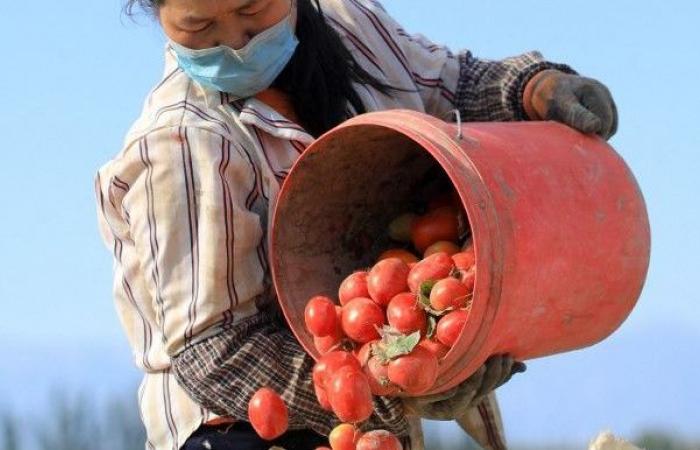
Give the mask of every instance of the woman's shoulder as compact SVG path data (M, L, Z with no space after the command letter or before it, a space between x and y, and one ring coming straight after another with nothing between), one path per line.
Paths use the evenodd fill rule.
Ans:
M375 0L321 0L320 2L323 12L327 19L330 19L330 24L342 34L346 34L351 33L355 35L360 36L373 31L375 26L382 26L389 16L381 3Z
M379 62L383 53L390 51L396 51L398 47L396 43L400 38L401 29L379 1L373 0L321 0L321 5L327 21L343 39L347 47L354 53L361 53Z
M216 133L228 136L232 134L232 129L235 125L223 107L228 100L224 94L204 88L189 78L178 66L172 51L165 47L165 69L162 77L149 93L145 100L140 114L130 128L126 136L124 144L126 146L146 135L158 130L177 127L206 129Z

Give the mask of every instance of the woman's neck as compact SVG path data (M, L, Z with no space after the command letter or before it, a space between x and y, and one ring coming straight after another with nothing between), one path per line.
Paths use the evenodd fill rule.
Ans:
M299 119L294 109L290 96L279 89L274 87L271 87L255 95L255 98L263 102L281 114L288 119L298 124L299 124Z

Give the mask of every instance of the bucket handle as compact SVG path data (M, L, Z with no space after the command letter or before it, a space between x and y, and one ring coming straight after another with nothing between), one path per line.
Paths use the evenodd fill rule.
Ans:
M461 114L459 110L460 109L454 109L448 112L442 117L446 118L450 118L450 116L454 116L456 120L457 126L457 133L456 137L458 141L463 139Z

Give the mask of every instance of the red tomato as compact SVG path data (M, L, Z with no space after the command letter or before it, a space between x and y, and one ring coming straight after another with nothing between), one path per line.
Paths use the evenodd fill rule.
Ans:
M364 371L367 376L371 391L373 395L382 396L389 396L399 394L399 388L391 382L388 377L388 364L382 364L378 357L371 357L364 368Z
M470 293L473 294L475 283L476 272L473 266L472 269L467 271L460 271L460 280L467 288ZM465 303L457 307L463 307L467 306L467 301Z
M381 328L384 323L384 311L380 306L370 299L366 298L357 298L352 300L343 307L342 318L342 328L345 334L356 342L365 343L379 338L380 336L377 327Z
M325 388L315 383L314 384L314 389L317 400L319 404L323 409L328 411L332 411Z
M339 331L330 336L322 337L314 337L313 339L315 347L321 355L323 355L331 351L335 350L339 348L342 342L344 336L341 331Z
M367 420L371 415L373 411L372 395L367 377L362 371L350 366L342 367L330 378L327 389L328 397L334 413L342 422L357 423Z
M364 434L359 440L356 447L356 450L403 450L403 447L397 437L390 432L385 430L376 430L374 431L370 431Z
M367 276L367 284L370 297L378 304L385 307L393 297L398 294L407 290L407 278L410 270L405 262L397 258L388 258L375 264Z
M379 261L390 258L396 258L401 259L404 263L408 264L417 262L419 260L417 256L410 252L406 250L402 249L391 249L384 252L379 256L377 261Z
M475 262L475 256L473 247L469 247L469 248L458 253L451 255L456 267L461 270L470 270L474 266Z
M388 368L388 376L390 380L401 388L407 393L411 395L421 394L429 389L434 385L438 372L438 360L435 355L421 346L417 346L410 354L403 356L391 361Z
M280 396L273 390L269 388L261 388L254 394L249 402L248 409L248 416L251 424L259 436L266 440L272 440L280 436L286 432L288 427L288 414L286 405Z
M416 295L408 292L397 295L392 299L387 307L386 313L388 323L398 331L404 334L409 334L419 330L424 335L427 323L427 316L424 310L419 307Z
M437 358L438 362L446 356L450 349L446 346L438 341L431 339L422 339L418 345L424 348L434 354Z
M460 252L461 251L459 246L452 242L446 241L438 241L427 248L424 253L424 257L427 257L433 254L437 253L442 252L446 253L451 256Z
M465 310L457 310L449 313L441 318L438 322L436 332L437 339L445 345L451 348L457 340L469 317L469 311Z
M466 301L472 291L458 279L451 277L447 277L437 282L433 287L430 294L430 303L432 308L438 311L442 311L450 307L457 308L465 305Z
M416 219L411 226L411 236L413 244L418 251L422 253L431 245L439 241L447 241L456 242L459 237L459 214L457 209L448 206L436 209Z
M353 424L344 423L335 427L329 434L329 442L332 450L356 450L356 444L362 434Z
M417 293L419 288L422 283L429 280L437 281L449 276L454 266L453 260L445 253L436 253L424 259L416 264L410 271L408 277L408 287L412 293Z
M325 337L334 334L338 328L336 308L333 300L325 296L315 296L306 304L304 317L306 326L310 333L316 337Z
M342 308L335 304L336 320L336 327L333 333L327 336L319 337L314 336L313 340L316 348L319 352L322 355L339 348L345 336L342 330Z
M366 271L357 271L347 277L341 284L339 290L339 300L342 305L346 305L351 299L362 297L366 298L370 296L367 287L366 279L368 274Z
M358 349L354 353L361 366L364 367L371 356L372 346L379 342L379 340L375 340L365 343Z
M357 370L361 370L361 366L355 357L351 353L343 351L333 351L321 357L314 366L312 373L312 377L314 384L328 390L328 382L334 373L338 371L341 367L349 366Z

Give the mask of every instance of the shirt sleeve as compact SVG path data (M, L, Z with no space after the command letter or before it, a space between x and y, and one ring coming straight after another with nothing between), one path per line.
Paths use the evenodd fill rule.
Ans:
M465 50L459 54L459 79L455 97L455 106L459 111L464 121L504 121L527 120L523 105L523 97L526 85L534 75L543 70L550 69L560 70L567 73L576 74L574 70L567 65L546 61L540 52L534 51L500 60L491 60L475 58L470 51Z
M248 402L257 390L264 386L270 387L282 397L289 410L289 429L312 429L326 436L339 422L332 413L322 409L317 400L312 381L313 360L301 347L290 331L279 325L268 314L263 313L187 349L173 359L174 373L178 382L199 404L221 416L229 416L239 420L247 421ZM402 437L407 437L409 426L400 398L374 397L374 413L364 425L370 429L387 429Z
M122 240L130 242L148 293L147 298L134 299L145 311L151 311L167 355L174 356L210 330L256 313L255 298L264 292L264 264L259 248L263 234L260 216L251 209L260 189L258 171L243 149L217 133L202 128L168 127L151 132L132 143L112 165L110 186L123 186L108 193L107 230Z
M425 112L439 118L445 118L455 107L455 94L458 82L459 68L459 60L448 47L434 43L422 35L409 33L386 11L380 2L373 0L349 0L346 2L342 1L339 10L347 14L346 21L356 30L357 36L347 30L343 32L349 35L351 44L358 48L368 61L368 67L384 77L390 86L399 90L418 93Z
M427 113L444 120L451 120L450 113L455 110L459 111L463 121L506 121L526 119L522 99L527 82L538 72L547 69L555 69L570 73L577 73L567 65L546 61L539 52L533 51L500 60L479 59L466 49L456 54L446 46L436 44L420 34L409 34L391 17L377 0L348 0L358 9L358 16L366 18L365 26L373 28L384 50L385 61L395 60L397 65L409 76L420 95Z

